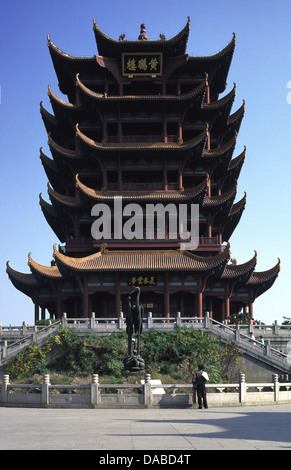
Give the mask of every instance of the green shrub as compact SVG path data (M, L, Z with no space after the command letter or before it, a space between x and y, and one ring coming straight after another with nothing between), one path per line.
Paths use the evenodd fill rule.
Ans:
M55 335L51 335L42 348L32 344L5 365L5 372L13 378L23 378L29 375L49 373L61 373L74 377L86 377L93 373L99 374L101 381L103 377L111 377L110 381L123 380L123 361L127 354L127 336L125 332L102 336L90 334L85 337L79 337L74 329L66 329L60 328ZM229 343L224 344L214 338L207 332L194 329L181 328L174 332L160 332L155 329L141 335L141 353L146 365L146 371L151 374L153 378L163 378L168 382L180 381L188 384L199 363L203 362L210 378L210 382L215 383L221 382L227 375L232 366L237 363L240 352L233 344Z

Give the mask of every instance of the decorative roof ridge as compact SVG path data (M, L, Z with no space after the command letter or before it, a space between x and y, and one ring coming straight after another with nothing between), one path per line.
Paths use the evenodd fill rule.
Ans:
M56 46L51 39L49 33L47 36L47 44L51 53L54 53L63 58L70 61L81 61L79 60L86 61L96 61L95 56L96 55L85 57L87 56L73 56L67 53L66 53Z
M222 279L229 279L238 277L245 274L249 273L250 277L254 270L257 263L257 253L255 250L254 254L255 253L253 257L248 261L244 263L239 265L235 264L230 264L226 265L224 272L222 276Z
M47 183L48 193L50 197L51 198L55 201L62 204L63 205L71 207L82 207L82 204L79 197L75 196L69 196L63 195L54 190L50 185L50 183Z
M56 242L53 246L53 256L58 266L58 262L65 266L68 266L68 262L70 261L77 262L81 260L84 262L85 261L95 259L99 257L103 254L104 250L105 249L101 249L100 251L85 257L78 259L80 258L69 257L57 250L57 244Z
M55 161L47 156L42 150L42 146L40 149L40 159L43 165L46 166L47 166L53 170L53 171L57 172L59 171L57 167L56 166Z
M237 166L245 159L246 155L246 146L244 146L244 150L236 157L230 161L228 168L228 170L234 169Z
M230 248L230 243L228 242L224 250L215 255L212 256L207 258L213 262L213 261L218 264L220 264L224 261L227 262L231 255ZM193 259L200 260L201 258L201 256L195 254L195 253L188 251L183 251L184 255L189 257Z
M236 145L237 139L237 132L235 131L234 135L229 141L222 145L218 147L211 149L204 149L203 153L203 157L213 157L220 156L227 153L231 148L233 152Z
M209 176L207 175L205 179L197 186L193 188L184 190L171 190L167 191L163 190L151 191L140 191L136 192L130 191L118 191L96 190L87 186L80 181L78 173L76 176L76 186L82 193L91 198L97 200L113 200L117 196L122 196L122 198L126 200L147 199L189 199L199 195L206 189L209 183Z
M183 94L169 95L111 95L97 93L92 90L82 83L79 77L79 72L76 76L76 86L85 94L95 100L100 100L105 102L116 101L120 100L129 101L131 100L136 101L141 100L148 101L152 100L165 101L173 101L171 100L180 101L186 101L197 96L202 92L206 90L207 82L207 78L203 81L196 87L189 92Z
M231 216L243 210L246 204L247 198L247 194L248 193L244 192L244 195L241 200L240 200L232 206L231 210L229 215Z
M55 116L44 108L43 103L43 101L41 101L40 104L40 112L42 116L43 119L47 119L52 125L56 127L57 125L57 121Z
M58 153L66 157L74 158L78 158L81 157L80 152L70 149L63 147L56 142L51 136L51 133L48 133L48 143L49 147L54 147L52 148L58 152L56 153Z
M95 141L84 134L79 128L79 124L77 122L76 127L76 136L83 142L87 145L98 150L105 151L112 150L116 150L123 151L130 150L145 149L149 151L154 150L164 149L171 150L186 150L192 148L196 146L204 140L204 146L206 142L206 138L208 134L208 129L202 132L197 136L185 142L167 143L162 142L148 143L144 142L124 143L113 143L99 142Z
M61 278L62 276L57 266L45 266L38 263L33 260L31 256L31 251L28 255L28 263L27 263L33 273L34 270L39 276L39 274L45 277L54 278Z
M234 186L231 189L224 193L220 195L212 196L205 196L204 202L203 205L205 207L209 207L223 204L229 201L230 199L234 198L237 192L237 187L238 183L236 179Z
M237 121L239 119L244 115L245 111L245 100L243 100L243 102L241 106L231 115L229 117L227 124L230 125Z
M208 103L203 103L203 109L208 110L217 109L224 106L226 104L234 101L236 94L236 83L234 83L234 85L231 91L223 97L215 101Z
M236 43L236 35L234 32L231 40L225 47L215 54L203 56L189 56L189 61L202 60L208 61L218 60L225 56L230 52L233 54Z
M104 248L103 246L100 251L96 251L96 252L90 255L82 257L83 258L75 258L71 256L68 256L62 253L58 250L57 249L57 243L55 243L53 247L53 257L59 261L71 259L72 260L78 260L85 261L93 259L98 258L107 252ZM103 244L106 245L106 243Z
M39 204L43 210L47 211L50 215L55 216L56 216L55 208L54 208L52 204L49 203L43 199L42 194L41 192L39 195Z
M221 269L228 260L230 256L229 246L222 252L217 255L210 257L197 256L187 251L181 250L120 250L108 250L105 243L100 251L83 258L74 258L65 255L56 250L56 245L55 243L53 255L57 264L75 271L87 271L96 272L96 270L106 270L113 271L117 269L128 271L138 267L143 269L160 270L194 270L207 272L217 268Z
M259 272L253 272L247 284L248 285L258 285L276 278L279 274L281 267L280 268L281 261L279 257L278 260L277 264L268 270Z
M82 106L77 104L71 103L67 101L64 100L56 95L55 92L53 92L51 88L51 84L49 84L48 87L48 96L52 104L55 103L67 109L67 108L71 109L78 110L82 109Z
M137 44L141 44L146 43L151 45L154 44L162 44L170 45L177 42L184 36L188 39L190 28L190 18L188 15L188 20L186 24L183 29L179 31L176 35L171 38L167 40L162 34L159 40L148 40L144 41L136 40L124 40L125 35L120 36L118 41L112 38L108 35L97 25L96 21L96 17L93 18L93 29L98 47L98 38L105 40L109 44L117 46L124 43L127 45Z
M32 273L23 273L13 269L10 265L8 260L6 263L6 272L10 278L11 278L16 281L28 286L37 286L39 285Z

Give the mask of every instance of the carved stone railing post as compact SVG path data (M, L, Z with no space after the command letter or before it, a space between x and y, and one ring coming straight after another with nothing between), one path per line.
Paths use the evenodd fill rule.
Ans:
M49 400L50 402L49 395L50 378L51 377L47 374L43 376L42 393L42 404L45 405L49 405Z
M235 335L235 341L240 342L240 325L238 324L236 324Z
M239 401L240 403L244 403L246 400L246 390L245 374L239 374Z
M67 328L67 316L66 312L64 312L62 318L62 326L63 328Z
M209 329L210 327L210 319L209 312L207 311L205 312L204 325L205 329Z
M96 407L100 402L99 383L99 375L97 374L92 374L91 393L91 406Z
M145 374L144 391L144 404L148 406L149 408L152 404L152 400L151 381L151 375L149 374Z
M118 318L118 328L122 330L124 325L124 316L122 311L121 310L120 315Z
M279 400L279 389L280 385L278 379L278 374L274 374L272 375L272 379L274 386L274 400L275 402Z
M8 401L8 391L9 379L9 375L3 375L3 382L1 388L1 399L2 403L7 403Z

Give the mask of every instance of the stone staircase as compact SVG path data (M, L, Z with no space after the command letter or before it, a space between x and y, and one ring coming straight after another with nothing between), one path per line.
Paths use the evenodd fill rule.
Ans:
M218 338L222 341L233 341L243 353L243 354L272 368L281 373L291 375L291 353L281 351L271 347L270 339L265 339L265 345L257 340L250 338L249 334L252 330L252 324L245 328L235 327L213 320L207 315L203 318L185 318L180 316L168 318L156 318L150 317L144 325L144 334L152 328L162 331L175 331L177 327L197 328L209 331L213 337ZM92 332L99 334L110 334L113 332L123 331L126 326L123 316L118 318L95 318L95 315L88 319L67 319L65 314L63 319L45 326L39 326L27 327L24 322L23 327L8 327L4 328L0 326L0 369L12 358L16 356L21 350L33 342L40 346L45 343L45 341L48 336L56 333L60 326L72 328L80 335ZM290 341L291 347L291 327L284 330L287 341ZM263 328L262 333L266 336L266 331L271 330L274 326ZM273 330L272 337L276 337L276 331Z
M0 368L4 366L8 361L14 357L26 347L33 342L39 346L44 345L46 338L50 335L55 334L61 325L61 320L45 326L39 326L27 327L24 321L23 327L6 327L4 330L1 326L0 333Z
M253 328L249 326L247 330L242 330L238 327L234 328L222 323L220 323L205 316L204 323L204 328L209 331L214 338L219 338L223 341L233 341L236 345L243 353L245 355L268 366L277 370L284 374L291 375L291 354L285 353L270 346L270 339L265 340L264 344L260 341L251 338L250 334ZM290 345L291 343L291 335L290 337Z

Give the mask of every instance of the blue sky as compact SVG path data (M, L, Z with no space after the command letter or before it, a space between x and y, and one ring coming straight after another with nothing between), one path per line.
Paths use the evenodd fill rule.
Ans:
M291 272L291 257L288 243L290 234L291 106L287 100L291 78L291 35L290 30L291 4L289 0L222 1L166 0L137 2L132 0L83 1L69 0L44 2L29 0L25 2L11 0L1 6L0 49L0 79L1 93L0 116L1 223L0 278L0 319L3 325L18 325L25 321L31 325L35 321L32 301L13 287L6 274L6 260L16 271L29 272L27 261L29 251L37 262L48 266L52 257L53 246L58 240L46 222L39 207L39 192L47 200L47 179L39 158L40 146L48 156L47 136L39 112L40 100L46 109L51 110L47 95L47 87L50 82L54 91L61 96L47 46L47 33L60 49L72 55L91 56L97 53L92 26L94 17L105 33L116 39L124 32L127 39L137 39L141 22L145 23L149 39L157 39L162 32L170 39L187 23L187 16L191 17L191 28L187 51L190 55L211 55L222 49L231 39L235 31L237 43L228 79L227 93L236 82L236 97L233 112L246 100L246 111L237 142L235 157L247 146L247 157L239 179L237 201L247 192L247 205L239 226L231 239L231 253L240 265L253 257L255 249L258 253L257 272L269 269L281 258L281 272L274 286L255 302L254 317L269 325L275 320L282 321L284 316L291 316L290 276Z

